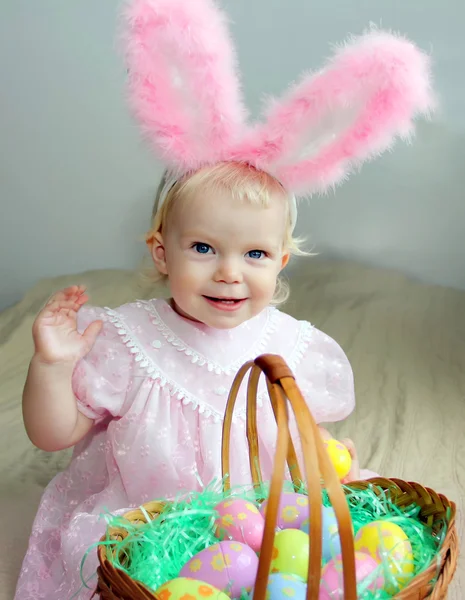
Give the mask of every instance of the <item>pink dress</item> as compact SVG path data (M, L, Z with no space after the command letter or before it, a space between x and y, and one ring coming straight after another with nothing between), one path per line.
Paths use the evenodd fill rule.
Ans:
M263 353L281 354L290 366L317 422L332 422L344 419L354 409L354 391L352 371L344 352L332 339L305 321L298 321L274 308L268 308L256 317L232 330L216 330L180 317L164 299L131 303L116 310L85 307L79 311L78 326L81 331L94 319L103 319L104 327L93 349L75 368L73 386L80 412L96 420L94 428L76 447L69 468L54 478L45 490L34 524L15 595L16 600L52 600L89 599L95 586L96 552L92 551L84 566L84 577L91 589L81 588L80 567L83 556L105 531L105 522L100 516L107 511L124 511L153 499L173 497L181 490L195 490L221 476L220 453L223 415L229 389L236 373L243 363ZM233 485L250 482L245 424L245 396L241 393L233 422L231 480ZM262 380L259 398L259 428L261 464L264 480L270 477L276 432L274 419Z

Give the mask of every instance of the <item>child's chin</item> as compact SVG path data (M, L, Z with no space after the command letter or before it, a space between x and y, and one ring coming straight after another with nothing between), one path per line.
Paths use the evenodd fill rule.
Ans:
M230 320L222 319L212 319L208 321L210 322L205 322L206 325L215 329L220 329L224 330L236 328L248 319L241 319L237 318L235 319L228 319Z
M251 315L246 311L241 310L239 311L230 313L218 311L218 314L212 314L212 311L206 311L202 320L204 324L213 328L226 330L235 328L239 326L250 319Z

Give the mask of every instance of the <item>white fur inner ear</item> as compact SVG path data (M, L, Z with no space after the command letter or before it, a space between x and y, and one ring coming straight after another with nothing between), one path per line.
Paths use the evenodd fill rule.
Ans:
M322 150L330 145L337 139L341 139L343 135L354 123L364 106L364 102L360 101L355 105L349 105L343 108L337 107L332 111L328 111L319 118L316 123L313 123L307 126L296 141L296 145L284 162L280 160L279 164L292 164L321 155Z
M204 121L205 117L203 113L201 102L192 102L192 98L195 97L195 91L191 76L192 74L190 69L184 65L182 58L179 54L179 49L174 45L170 45L167 43L165 48L158 50L164 53L164 60L167 67L167 74L174 93L176 94L178 106L184 113L184 118L189 120L190 126L190 131L191 139L200 142L204 133ZM159 80L159 84L164 85Z
M174 87L180 90L184 89L185 87L185 81L181 75L180 71L176 66L172 66L170 70L171 70L171 79Z

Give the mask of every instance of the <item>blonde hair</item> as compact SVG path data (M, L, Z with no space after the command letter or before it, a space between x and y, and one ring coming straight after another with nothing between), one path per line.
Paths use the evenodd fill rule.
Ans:
M169 191L161 207L157 207L163 183L159 187L152 217L152 225L146 236L146 241L150 243L155 233L162 233L166 227L173 209L177 202L187 200L200 191L213 194L226 190L238 201L246 202L265 207L269 206L273 197L280 196L286 200L287 222L284 244L285 251L294 256L305 256L309 254L301 249L305 239L293 237L287 193L279 181L269 174L242 162L224 162L211 166L207 166L193 173L183 176ZM288 282L279 275L272 303L274 305L281 304L287 300L290 292ZM153 282L166 281L169 277L157 271L152 277Z

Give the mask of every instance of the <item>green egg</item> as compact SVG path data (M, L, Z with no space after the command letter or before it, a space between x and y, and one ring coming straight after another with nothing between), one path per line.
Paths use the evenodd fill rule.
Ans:
M294 529L285 529L276 534L274 543L271 566L271 572L295 575L299 577L306 582L308 575L309 551L309 535L300 530Z

